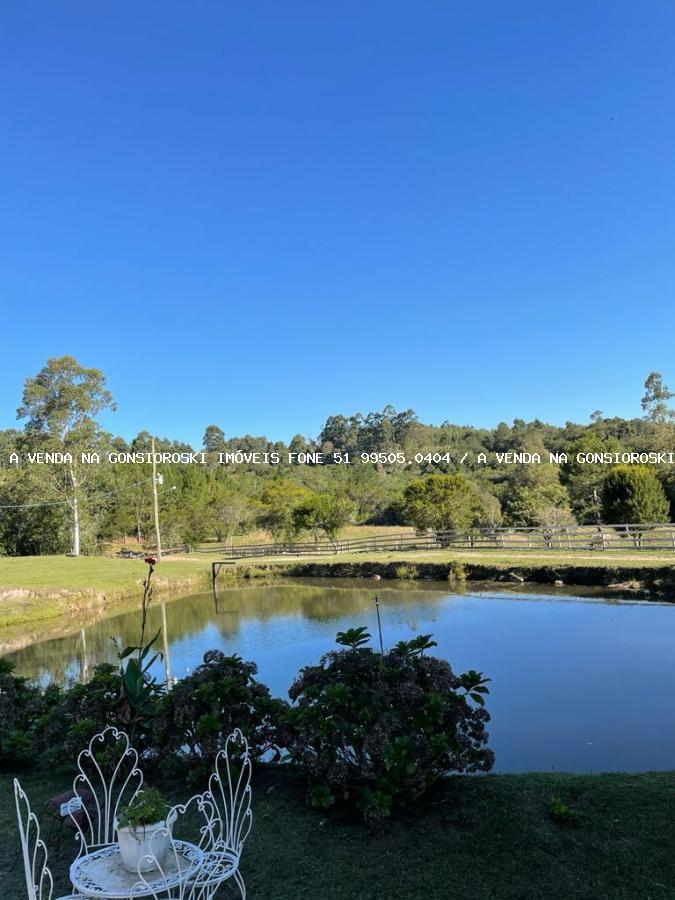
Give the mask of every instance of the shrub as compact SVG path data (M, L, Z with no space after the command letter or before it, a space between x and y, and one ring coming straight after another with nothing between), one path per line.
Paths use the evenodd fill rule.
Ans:
M93 736L110 724L127 732L135 748L141 752L149 749L153 722L163 690L150 673L151 666L162 655L152 649L159 636L159 631L151 640L146 637L147 614L152 597L152 577L155 561L154 557L147 557L148 573L143 583L140 636L138 645L118 648L119 668L105 663L95 667L93 677L87 684L77 684L60 693L49 714L43 717L39 730L46 757L56 762L74 758Z
M328 652L318 665L303 668L288 693L294 702L284 717L281 739L292 761L298 765L308 780L310 801L316 806L328 806L340 800L357 807L370 823L391 814L396 807L418 800L439 777L452 772L488 771L493 763L493 753L486 747L488 714L482 697L488 691L482 675L473 671L457 677L446 661L423 654L433 644L426 635L401 643L383 656L364 646L364 629L352 629L340 635L340 642L350 649Z
M484 510L481 495L475 485L462 474L447 475L437 474L413 481L405 488L401 505L401 513L405 523L413 525L418 531L435 530L465 531L480 522Z
M109 664L102 664L94 668L93 678L85 684L77 684L62 692L59 698L43 721L40 728L40 738L48 759L55 762L65 759L72 761L94 735L108 725L123 726L119 719L120 679L119 669ZM139 750L143 748L148 736L138 733L133 741Z
M548 814L553 820L561 824L568 825L575 825L579 824L580 818L579 812L565 802L558 796L550 796L548 803Z
M14 675L14 666L8 661L0 658L0 764L24 765L35 758L36 729L40 726L51 705L59 700L59 689L54 687L43 691L37 686L29 684L28 679Z
M460 588L465 587L467 579L465 568L461 562L453 561L450 564L446 578L447 582L451 585Z
M227 656L220 651L212 650L204 654L203 663L193 673L177 683L161 700L154 731L155 743L162 753L162 761L167 769L182 768L187 761L191 779L196 779L211 772L218 751L223 747L226 738L236 727L240 728L249 742L254 757L260 757L273 751L276 756L276 720L280 709L287 705L282 701L272 699L268 688L256 680L257 667L255 663L243 661L238 655Z
M416 567L403 564L396 567L395 572L395 577L400 580L413 579L417 578L417 571Z

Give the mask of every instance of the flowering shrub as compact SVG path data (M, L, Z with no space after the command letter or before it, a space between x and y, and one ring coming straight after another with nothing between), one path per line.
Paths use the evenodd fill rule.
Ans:
M169 769L184 768L187 762L191 778L196 778L212 771L215 758L230 733L239 727L249 742L254 757L260 757L273 751L273 755L278 757L276 746L276 720L279 713L286 705L283 701L272 699L268 687L256 680L257 666L236 655L228 656L220 651L212 650L204 654L203 663L193 673L180 681L162 698L155 722L155 745L161 749L163 766Z
M433 644L426 635L398 645L384 656L363 645L369 636L364 629L352 629L337 636L346 649L328 652L318 665L305 667L288 692L294 704L285 715L280 737L291 758L308 777L312 805L328 806L340 800L356 806L370 823L391 814L394 808L418 799L438 778L452 772L489 771L495 756L486 746L489 715L483 706L487 680L473 670L457 677L446 661L423 654Z

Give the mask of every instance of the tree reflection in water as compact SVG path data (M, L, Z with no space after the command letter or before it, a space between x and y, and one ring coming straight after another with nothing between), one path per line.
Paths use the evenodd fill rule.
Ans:
M301 667L317 662L334 644L337 631L365 625L378 647L375 594L379 595L384 648L420 633L432 633L439 646L434 655L447 659L457 672L475 668L490 677L490 745L496 751L498 771L635 771L671 768L675 743L675 707L668 701L675 690L675 670L672 665L673 605L608 601L567 602L565 591L578 595L582 589L568 588L537 588L534 598L520 585L515 595L504 586L487 588L484 597L459 596L442 583L341 581L337 584L317 579L237 587L158 602L150 609L148 629L162 629L165 655L155 674L158 679L182 677L201 663L205 650L218 649L257 662L260 678L276 696L284 697ZM95 665L102 662L118 663L111 635L126 646L138 636L138 607L103 616L89 625L79 620L55 623L53 632L44 625L24 639L34 642L10 655L19 673L45 681L66 682L89 678Z
M204 638L203 651L213 648L214 628L220 639L218 645L231 642L246 621L269 622L274 619L303 619L309 622L338 621L345 617L374 616L375 587L361 580L336 586L304 581L221 589L214 593L203 593L170 599L150 607L148 618L149 633L162 629L164 679L172 679L171 659L180 653L180 645L187 639ZM46 683L53 680L59 683L88 680L95 665L105 662L114 664L118 662L113 637L123 646L133 643L138 627L138 608L112 613L69 633L62 633L68 624L63 622L43 623L34 643L6 655L14 662L19 673ZM447 588L441 585L406 584L388 589L378 584L377 591L385 608L388 603L417 605L422 597L425 604L448 595ZM414 614L410 620L411 628L415 627ZM50 631L59 635L50 637Z

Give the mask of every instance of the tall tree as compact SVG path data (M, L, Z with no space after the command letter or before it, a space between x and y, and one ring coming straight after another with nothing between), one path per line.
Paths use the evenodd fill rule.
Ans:
M420 531L428 529L462 531L468 529L480 521L483 510L480 494L474 485L461 474L431 475L424 479L413 481L404 489L401 509L404 520Z
M504 483L503 507L507 524L519 526L534 526L540 523L543 512L553 507L567 508L568 500L567 494L560 482L558 465L544 461L547 457L547 451L541 438L535 435L519 439L515 449L537 455L543 460L539 463L521 463L508 466L509 471ZM514 420L514 429L521 426L515 426L518 420Z
M297 534L298 524L295 512L296 508L307 502L312 496L312 492L305 488L289 480L275 479L265 487L261 498L263 505L261 520L262 527L271 534L275 542L292 540Z
M116 409L112 394L107 390L105 377L100 370L83 368L73 356L51 357L36 377L27 379L24 384L23 401L17 412L17 419L26 419L25 431L36 447L50 451L57 451L64 454L64 461L55 465L54 487L65 497L72 514L72 554L80 556L80 490L84 480L78 455L93 445L98 433L96 417L102 409Z
M670 506L664 490L655 473L648 466L630 465L620 465L612 469L605 478L602 488L602 505L604 521L608 523L659 523L668 521Z
M206 427L203 438L203 448L205 452L215 453L223 451L225 447L225 436L223 430L215 424L211 424Z
M669 408L668 403L675 395L663 382L661 373L654 371L649 374L644 384L645 394L640 402L646 420L656 423L672 422L675 417L675 411Z
M294 510L294 519L298 533L304 530L312 530L317 541L318 532L322 531L330 541L335 541L341 531L350 521L354 513L354 507L351 501L346 497L333 493L326 492L311 497Z
M592 429L588 429L578 438L565 445L568 461L561 466L560 472L561 480L567 489L571 509L577 521L583 524L599 523L601 516L600 496L602 484L607 472L607 467L601 463L596 464L577 461L578 457L585 458L592 453L619 452L625 449L614 437L603 438Z
M215 479L209 483L209 505L213 526L217 540L230 542L235 534L251 526L261 511L261 504L236 488L231 484Z

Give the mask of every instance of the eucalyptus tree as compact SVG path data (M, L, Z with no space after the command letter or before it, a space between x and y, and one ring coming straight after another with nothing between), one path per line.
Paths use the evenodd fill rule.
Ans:
M236 488L232 482L214 478L208 484L208 504L213 527L217 540L230 542L236 533L241 533L251 527L261 512L261 504L257 501Z
M675 418L675 412L668 406L669 402L675 395L664 383L661 373L654 371L649 374L644 384L645 393L641 401L641 406L644 413L644 418L653 423L661 423L672 422Z
M226 446L225 436L223 430L215 424L211 424L206 427L202 441L203 450L208 453L217 453L223 451Z
M82 486L87 478L80 454L95 447L99 434L99 427L95 417L103 410L116 408L113 396L107 388L104 374L98 369L82 367L73 356L51 357L36 376L25 381L22 402L17 412L17 418L26 420L25 433L30 445L36 450L53 454L45 460L51 474L51 484L56 493L64 498L72 517L72 555L80 556L81 509L80 504Z

